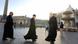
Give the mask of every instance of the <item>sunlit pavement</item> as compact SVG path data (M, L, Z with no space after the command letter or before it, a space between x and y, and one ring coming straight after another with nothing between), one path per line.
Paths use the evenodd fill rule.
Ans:
M46 38L48 33L47 32L46 30L45 32L45 28L37 28L36 31L38 36L38 40L37 38L36 42L32 42L32 40L26 40L22 37L27 34L29 28L14 28L14 35L15 39L13 40L2 41L3 28L3 24L0 24L0 44L50 44L50 42L45 41L45 37ZM78 44L78 32L63 32L62 36L59 31L57 33L57 37L55 43L56 44Z

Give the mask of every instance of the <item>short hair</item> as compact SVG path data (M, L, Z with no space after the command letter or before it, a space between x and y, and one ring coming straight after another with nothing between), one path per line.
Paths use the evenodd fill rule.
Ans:
M36 16L34 13L33 16Z
M9 15L13 15L13 12L10 12Z

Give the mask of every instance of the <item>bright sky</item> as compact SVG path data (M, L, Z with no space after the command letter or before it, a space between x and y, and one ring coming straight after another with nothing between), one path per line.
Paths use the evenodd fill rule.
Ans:
M36 14L38 16L35 18L40 19L48 19L50 11L51 12L60 12L64 10L70 5L74 8L78 8L78 0L9 0L8 13L11 11L12 11L14 12L14 16L23 16L32 17L33 14ZM5 0L0 0L0 15L4 14L3 13L4 6Z

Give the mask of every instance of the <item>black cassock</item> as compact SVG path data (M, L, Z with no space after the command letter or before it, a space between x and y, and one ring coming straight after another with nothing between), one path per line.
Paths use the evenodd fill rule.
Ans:
M37 39L36 31L35 20L33 17L30 21L30 27L28 32L27 35L24 36L25 39L33 39L31 40Z
M8 17L7 15L6 21L4 25L4 28L3 39L9 38L13 38L13 19L11 15L9 15Z
M49 41L55 41L56 35L57 37L57 32L58 26L57 25L57 21L56 16L55 18L54 16L50 18L49 21L49 33L46 39L44 40Z

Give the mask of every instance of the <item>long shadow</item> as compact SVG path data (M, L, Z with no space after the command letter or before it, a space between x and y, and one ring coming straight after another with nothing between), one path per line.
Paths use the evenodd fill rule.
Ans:
M12 41L14 40L7 40L3 41L3 39L0 43L1 44L12 44Z
M38 44L36 42L30 41L25 41L24 44Z

